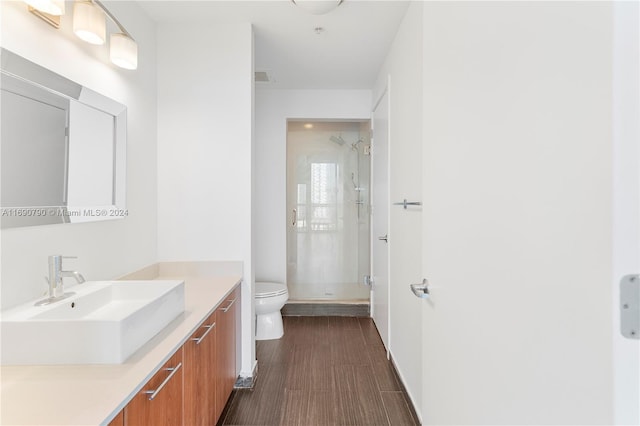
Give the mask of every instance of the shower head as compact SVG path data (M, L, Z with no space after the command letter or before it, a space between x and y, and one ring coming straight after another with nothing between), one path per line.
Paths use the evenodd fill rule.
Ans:
M364 141L361 137L357 142L351 144L351 147L354 151L358 149L358 145L365 142Z
M329 139L330 141L335 143L341 146L345 144L345 140L343 139L341 135L337 137L332 135Z

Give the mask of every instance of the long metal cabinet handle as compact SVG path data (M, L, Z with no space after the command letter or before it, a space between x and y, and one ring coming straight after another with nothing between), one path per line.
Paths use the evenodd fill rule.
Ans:
M227 307L223 308L222 309L222 310L225 314L231 307L235 302L236 300L235 298L232 300L231 301Z
M170 373L165 379L159 386L158 388L154 390L144 391L143 393L149 395L148 400L150 401L154 399L159 393L163 388L166 385L182 366L182 362L180 362L176 367L170 368L166 368L165 371L170 371Z
M297 209L294 208L292 211L292 226L294 226L295 227L297 223Z
M211 330L215 327L216 323L215 322L210 325L204 325L203 328L207 328L207 329L203 335L201 337L197 338L193 338L190 340L194 341L199 345L204 339Z

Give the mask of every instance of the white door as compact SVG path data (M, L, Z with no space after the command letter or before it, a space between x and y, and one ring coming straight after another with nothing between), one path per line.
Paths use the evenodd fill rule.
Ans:
M440 2L424 2L423 273L431 284L431 298L423 302L423 424L611 424L613 420L612 281L612 160L611 91L612 25L611 4L568 3L562 8L538 1L526 6L514 1L483 5Z
M372 252L372 277L373 281L371 295L371 305L372 317L387 350L389 349L389 246L388 241L389 219L389 193L388 164L389 158L388 154L389 110L387 89L374 107L372 125L373 129L372 148L372 215L371 222L372 236L371 240Z
M638 143L640 139L640 127L637 122L640 115L640 55L640 8L637 2L615 2L614 7L614 66L613 70L614 94L613 124L614 128L614 165L613 222L614 226L613 251L612 307L614 311L613 334L614 370L615 424L640 424L640 340L623 336L621 322L621 306L629 301L622 302L620 289L622 277L640 273L640 147ZM633 327L625 326L627 332Z

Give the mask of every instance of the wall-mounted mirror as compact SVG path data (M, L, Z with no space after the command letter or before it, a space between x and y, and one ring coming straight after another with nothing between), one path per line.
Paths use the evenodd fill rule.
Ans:
M0 114L0 184L1 227L5 228L63 223L73 223L122 218L128 214L125 208L126 168L126 106L82 86L5 49L1 49Z

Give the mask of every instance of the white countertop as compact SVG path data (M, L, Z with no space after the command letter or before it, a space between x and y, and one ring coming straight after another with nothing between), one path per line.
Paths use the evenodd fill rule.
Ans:
M158 279L180 279L185 281L185 311L157 335L144 345L123 364L111 365L4 366L0 367L0 425L94 425L107 424L160 368L241 281L241 275L202 277L181 276L164 271ZM149 279L145 276L136 277L127 279Z

